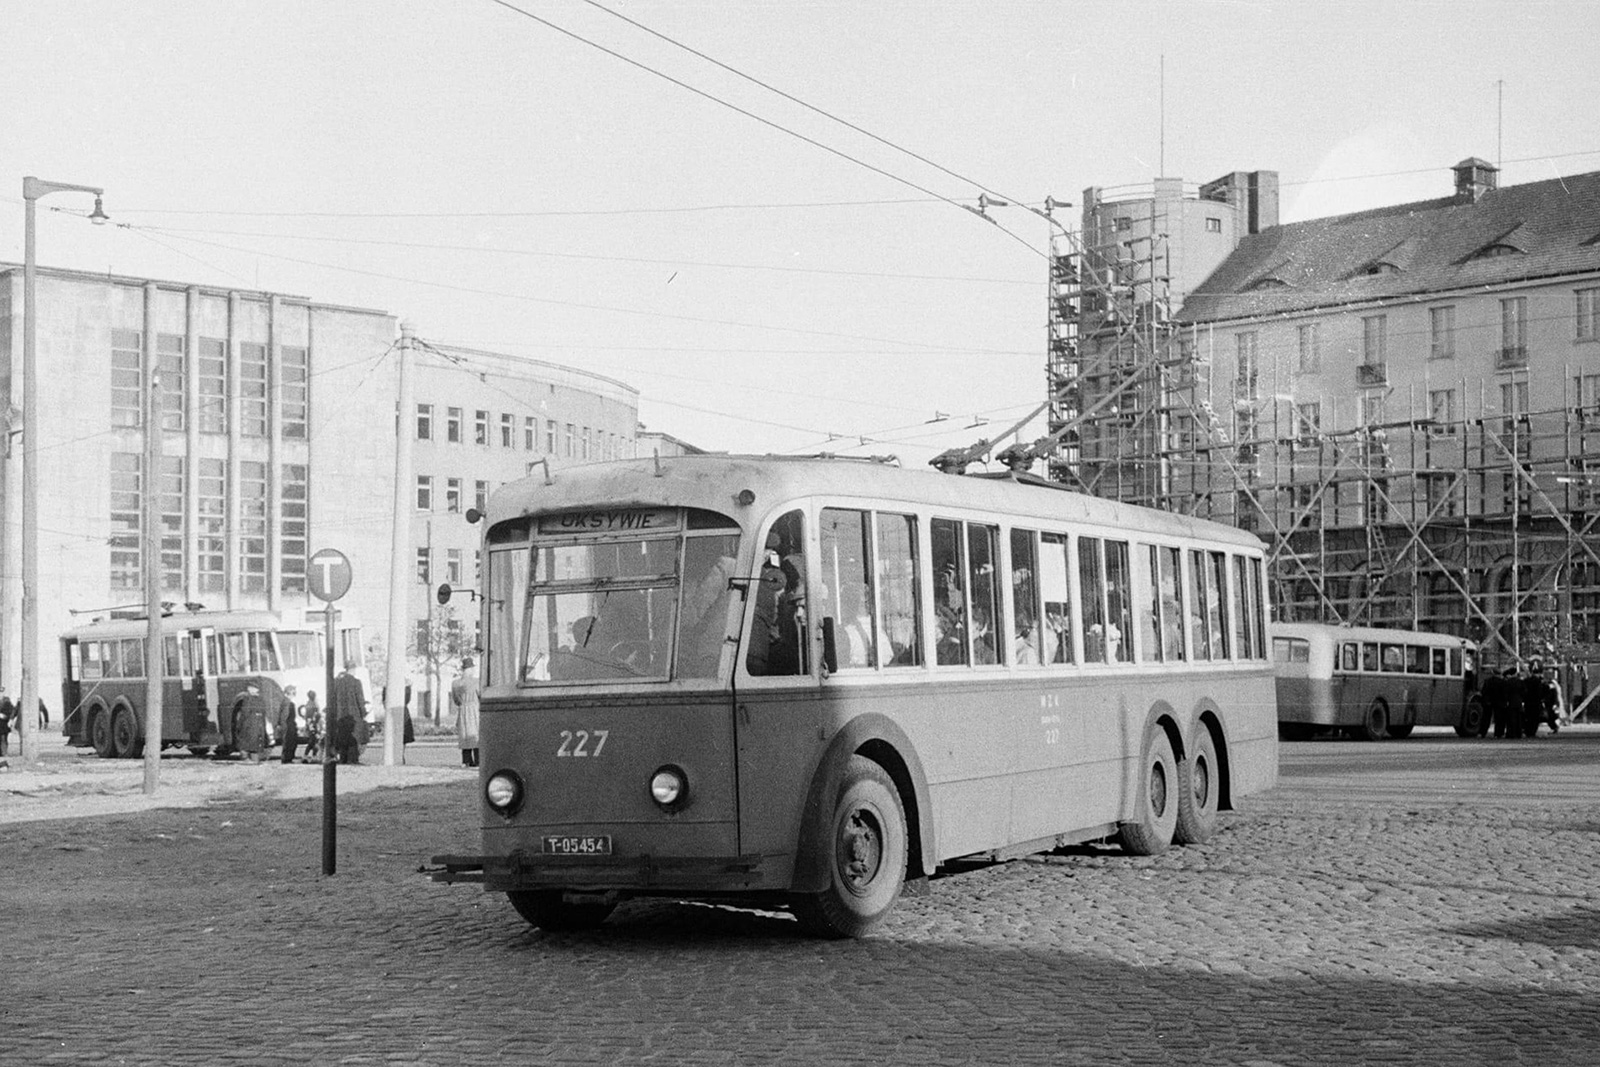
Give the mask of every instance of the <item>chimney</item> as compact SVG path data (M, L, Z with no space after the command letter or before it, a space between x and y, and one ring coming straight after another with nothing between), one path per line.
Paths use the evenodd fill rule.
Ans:
M1484 194L1497 188L1498 168L1479 157L1470 157L1455 165L1453 169L1455 184L1455 197L1458 203L1468 204L1477 202Z

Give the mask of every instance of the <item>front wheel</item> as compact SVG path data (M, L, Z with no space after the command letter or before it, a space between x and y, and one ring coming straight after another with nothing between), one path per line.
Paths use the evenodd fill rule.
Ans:
M1205 843L1214 835L1217 825L1221 783L1215 741L1208 729L1202 724L1196 731L1189 757L1180 763L1178 811L1173 840L1180 845Z
M1361 726L1356 729L1356 739L1371 741L1380 741L1388 737L1388 708L1382 700L1375 700L1368 709Z
M1134 820L1119 824L1119 838L1123 849L1132 855L1151 856L1164 852L1172 842L1176 829L1182 789L1179 766L1170 739L1162 728L1155 727L1145 743L1141 764L1137 816Z
M1460 722L1455 728L1457 735L1464 738L1471 737L1482 737L1487 730L1488 718L1483 704L1476 696L1467 701L1463 709Z
M830 938L861 937L881 922L898 898L903 882L908 852L906 820L900 797L887 773L876 763L862 756L851 756L829 821L826 841L829 852L829 886L819 894L797 894L791 901L794 913L807 933Z
M565 901L561 890L526 890L508 892L508 898L515 909L529 924L550 932L566 932L588 930L600 926L613 910L616 904L601 902L572 903Z

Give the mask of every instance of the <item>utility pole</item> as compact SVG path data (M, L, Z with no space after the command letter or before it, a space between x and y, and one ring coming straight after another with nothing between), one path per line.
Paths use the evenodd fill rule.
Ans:
M161 462L163 451L163 417L159 359L155 341L156 304L157 290L154 283L146 283L144 297L143 359L148 377L148 397L145 407L145 447L142 486L144 493L142 552L147 606L145 663L146 683L143 764L143 793L154 794L159 783L163 716L163 680L165 671L162 631L162 507Z
M98 225L108 220L101 207L102 188L46 181L30 176L23 178L25 211L24 300L24 331L22 377L23 405L23 428L21 566L22 571L20 672L21 678L19 717L22 763L31 764L39 757L38 614L38 460L39 444L36 296L36 201L43 196L62 191L86 192L95 195L95 208L89 220ZM61 708L63 721L71 709Z
M410 368L413 342L413 326L408 322L401 322L398 352L398 416L396 421L395 480L392 529L388 640L385 694L386 713L384 760L385 765L398 765L404 762L403 738L405 689L407 671L406 638L410 586L408 558L414 497L412 445L415 410Z

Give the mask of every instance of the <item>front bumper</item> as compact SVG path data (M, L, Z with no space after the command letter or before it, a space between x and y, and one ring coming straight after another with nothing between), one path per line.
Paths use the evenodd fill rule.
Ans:
M512 891L538 889L563 889L583 891L627 890L645 892L737 891L760 888L764 863L770 858L760 854L729 857L623 856L558 856L516 851L504 856L474 856L444 855L431 857L435 867L422 869L433 881L443 883L482 883L489 891Z

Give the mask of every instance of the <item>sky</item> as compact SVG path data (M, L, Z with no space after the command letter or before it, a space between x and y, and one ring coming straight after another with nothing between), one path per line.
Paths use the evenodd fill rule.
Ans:
M1046 2L1010 0L814 0L779 4L661 0L63 0L10 6L0 38L0 260L23 260L23 175L104 188L108 227L85 222L93 198L59 193L39 202L38 259L44 265L285 293L397 314L425 340L529 356L605 374L638 388L643 424L715 451L896 455L908 466L1010 430L1044 403L1047 220L1025 208L1165 176L1199 183L1235 170L1278 170L1284 222L1449 195L1452 164L1473 154L1501 164L1503 186L1600 169L1599 4L1589 0ZM980 193L1010 204L974 214ZM1056 217L1076 229L1076 205Z

